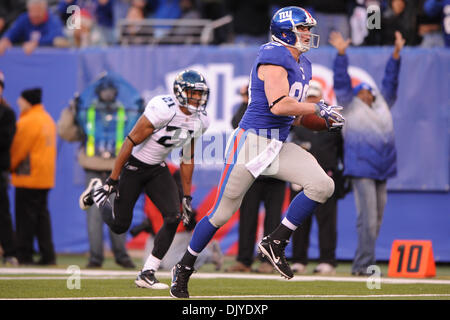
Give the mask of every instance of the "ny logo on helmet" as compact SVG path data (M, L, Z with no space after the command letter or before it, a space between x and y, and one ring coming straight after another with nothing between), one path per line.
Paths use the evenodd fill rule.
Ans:
M280 22L286 20L292 19L292 11L290 10L288 11L284 11L279 13L279 16Z

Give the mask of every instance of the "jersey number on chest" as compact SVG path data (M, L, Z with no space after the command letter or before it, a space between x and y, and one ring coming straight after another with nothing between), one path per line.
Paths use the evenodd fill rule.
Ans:
M194 131L192 130L187 130L187 129L174 126L168 126L165 128L168 135L163 136L157 140L157 142L167 148L176 147L178 147L184 144L184 142L191 138L192 135Z

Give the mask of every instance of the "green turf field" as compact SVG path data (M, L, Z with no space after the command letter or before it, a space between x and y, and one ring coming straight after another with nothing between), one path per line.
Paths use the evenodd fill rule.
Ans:
M381 277L379 282L369 278L349 276L350 262L340 262L335 276L317 276L312 274L315 263L308 264L308 275L297 275L291 280L282 279L278 274L240 273L228 273L214 271L213 266L206 265L192 276L189 288L191 299L247 300L264 300L268 299L283 300L297 299L306 300L410 300L450 300L450 266L437 266L436 277L424 279L413 279ZM134 258L137 266L136 270L126 270L116 265L111 258L107 258L102 269L84 269L88 258L78 255L58 255L58 265L49 267L32 266L15 268L0 266L0 299L151 299L171 299L168 290L153 290L136 288L134 280L142 263L141 258ZM158 277L162 283L170 284L170 272L161 270ZM66 270L71 265L80 266L81 275L78 279ZM387 275L387 264L379 264L382 274ZM234 262L232 257L227 257L224 268Z

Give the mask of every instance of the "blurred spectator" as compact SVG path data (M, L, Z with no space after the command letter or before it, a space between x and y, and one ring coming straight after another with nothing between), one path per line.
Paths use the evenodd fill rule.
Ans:
M153 14L151 14L149 18L160 19L177 19L181 17L180 0L158 0L158 4ZM156 38L162 38L168 35L170 31L170 27L159 27L155 28L154 35Z
M126 17L127 20L136 22L143 21L145 18L144 11L143 7L137 6L132 5L128 10ZM137 35L144 27L145 26L136 25L132 25L130 26L129 26L126 32L128 34L133 35Z
M119 99L119 95L124 96L123 88L130 85L124 83L122 79L105 75L93 84L94 90L90 87L86 88L84 93L94 91L96 95L80 102L85 96L82 92L81 98L76 98L71 105L63 110L57 124L58 134L65 140L71 142L82 142L78 154L78 162L85 171L86 186L90 184L91 179L105 181L111 172L117 153L126 134L130 131L137 119L139 113L130 105L124 105ZM103 225L102 212L106 210L110 212L112 207L106 206L98 208L95 204L86 209L89 244L89 260L87 267L101 267L104 261L103 234ZM112 251L114 255L116 263L125 268L136 268L126 250L126 234L116 234L108 228ZM89 105L87 111L82 105Z
M63 37L63 27L60 20L48 10L47 0L27 0L27 12L20 15L12 25L5 33L0 41L0 56L15 43L23 43L22 46L26 54L30 54L39 46L46 46L65 47L68 45L68 41Z
M152 30L150 26L142 25L138 23L145 20L145 4L142 3L145 1L134 1L132 5L129 8L126 17L125 17L128 22L132 22L128 25L121 28L126 28L121 31L120 44L144 44L148 42L145 38L145 35L151 33ZM137 22L135 25L133 22Z
M183 19L200 19L201 15L196 6L195 0L180 0L180 4L181 14L180 18Z
M387 192L386 185L387 179L396 175L396 150L392 115L390 109L396 101L400 66L400 53L405 43L400 32L396 32L394 51L387 63L380 93L367 83L361 83L353 88L350 76L347 71L348 67L348 58L345 52L351 40L344 40L339 33L333 33L330 38L330 42L337 50L337 55L334 62L334 89L338 104L344 107L343 114L347 120L343 129L344 149L344 174L350 177L356 204L357 214L357 222L358 244L352 267L352 275L369 275L367 268L372 265L376 264L375 253L376 241L380 230L387 198Z
M430 17L439 17L442 22L442 30L445 42L445 47L450 47L450 23L448 22L450 19L450 0L427 0L424 4L424 10L426 14Z
M157 0L157 4L154 8L154 10L150 16L150 18L161 19L176 19L180 17L181 13L180 0Z
M267 31L267 27L270 23L271 18L270 11L270 0L252 0L248 1L232 0L227 1L229 11L233 16L233 23L234 44L252 45L260 45L269 41L269 35Z
M101 36L107 44L115 44L114 26L114 11L113 4L114 0L60 0L58 11L61 18L64 22L68 19L72 12L66 12L70 5L77 5L80 9L84 9L88 11L92 17L95 17L95 21Z
M353 7L352 12L350 18L350 23L351 33L352 45L357 46L362 45L365 39L368 35L368 22L369 14L375 18L374 15L379 14L381 19L382 6L383 0L356 0L355 6ZM323 40L326 41L326 39Z
M198 0L198 7L200 11L202 19L216 20L221 18L227 15L227 11L225 1L227 0ZM211 44L216 45L229 42L230 35L231 29L230 24L214 29L213 40Z
M120 20L125 19L130 8L136 2L142 2L145 6L147 2L147 0L113 0L113 12L114 26L118 26Z
M281 220L282 207L284 199L286 184L285 182L277 179L265 176L259 176L246 193L242 201L240 208L238 251L237 262L226 270L229 272L250 272L254 260L254 256L260 204L263 202L265 207L264 228L264 236L268 235L277 227ZM244 85L240 90L242 101L241 105L232 119L232 124L233 128L237 128L248 106L248 85ZM263 273L271 273L273 269L272 265L267 261L263 261L255 271Z
M320 36L320 45L324 46L328 45L327 41L331 32L335 31L339 32L346 38L350 37L349 13L355 4L355 0L342 0L338 1L332 0L315 0L311 1L311 5L314 10L312 14L319 23L315 28L315 32Z
M417 18L418 30L418 35L420 39L419 43L420 47L428 48L437 47L444 47L445 43L441 26L441 21L439 16L431 17L428 16L422 12Z
M340 132L314 131L308 129L300 126L293 126L291 134L292 141L302 147L313 155L328 175L333 178L335 185L335 190L332 196L325 203L318 206L314 213L318 225L319 255L318 264L313 273L326 274L335 274L335 268L337 265L335 252L337 243L337 200L344 196L344 191L342 175L342 154L342 136ZM309 216L293 234L292 239L292 264L291 269L297 273L305 273L308 262L308 254L310 234L312 223L312 216ZM317 103L323 98L323 88L319 81L311 80L306 95L306 102ZM291 185L291 200L301 191L300 187L296 185Z
M2 72L0 72L0 244L3 250L3 262L16 267L18 263L16 256L15 234L13 229L8 191L9 185L10 153L10 148L16 128L16 117L14 112L3 98L4 82L4 76Z
M388 7L383 11L381 19L381 29L370 29L367 37L365 38L364 45L394 45L395 41L395 32L399 31L405 40L407 45L413 46L418 44L417 21L418 8L416 8L414 0L388 0Z
M2 0L0 3L0 36L7 30L13 21L15 21L18 16L26 10L26 0Z
M125 18L128 20L131 13L132 17L130 18L134 18L138 17L140 19L145 19L148 10L147 9L148 5L146 0L132 0L127 10L127 12Z
M79 19L80 24L80 28L65 28L65 32L69 41L72 47L82 48L92 46L103 46L107 44L96 24L95 20L86 9L81 9L78 13L74 13L75 19Z
M52 237L51 223L48 208L48 193L54 187L55 179L56 153L56 127L54 121L46 111L41 101L42 93L40 87L22 91L17 101L21 113L17 122L17 130L11 146L11 161L12 183L15 187L15 198L17 249L17 257L20 264L33 264L33 239L37 237L41 257L38 264L49 265L56 264L56 259Z
M179 19L200 19L201 15L195 4L194 0L180 0L181 15ZM184 43L187 44L191 43L194 41L189 39L189 35L195 33L198 28L194 27L176 27L171 31L171 35L178 37L184 38Z

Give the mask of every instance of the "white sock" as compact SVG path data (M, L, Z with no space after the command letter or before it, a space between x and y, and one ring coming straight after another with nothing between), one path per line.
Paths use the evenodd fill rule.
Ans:
M159 268L161 261L161 260L157 258L150 254L146 260L146 261L142 270L142 271L151 270L157 271Z
M298 227L293 224L285 217L285 219L284 217L281 223L285 226L291 230L295 231L297 228Z
M192 255L197 257L199 254L200 253L196 252L189 247L191 246L188 246L188 249L186 250L188 250L191 255L192 253Z

